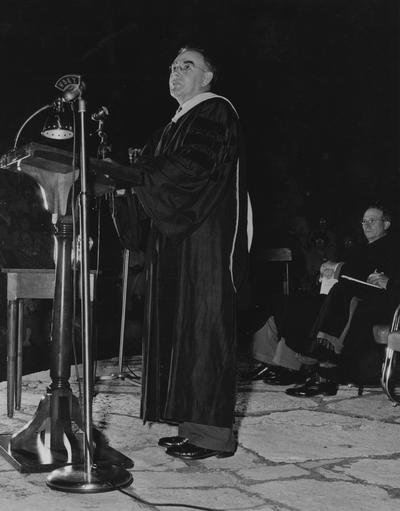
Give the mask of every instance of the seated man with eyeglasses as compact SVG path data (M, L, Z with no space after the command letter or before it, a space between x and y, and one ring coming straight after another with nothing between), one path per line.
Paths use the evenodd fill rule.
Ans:
M399 300L398 283L398 270L400 263L398 241L389 232L392 217L383 206L373 205L366 210L361 223L367 243L356 252L348 263L324 262L321 267L321 275L330 278L335 278L339 281L330 289L312 328L309 342L300 350L303 354L312 357L318 361L318 378L311 379L303 385L287 389L287 394L299 397L311 397L319 394L332 395L337 394L338 382L346 378L353 381L377 377L373 374L365 374L380 368L381 350L374 342L372 332L372 325L389 321ZM293 350L299 351L299 344L291 343L291 336L286 334L286 341ZM357 383L367 383L365 380Z

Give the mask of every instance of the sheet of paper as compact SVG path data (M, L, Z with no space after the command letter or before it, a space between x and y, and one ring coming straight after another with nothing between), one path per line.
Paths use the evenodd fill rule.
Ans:
M322 294L327 295L334 284L335 284L339 281L337 279L332 277L330 278L325 277L321 276L320 279L321 285L320 290L320 294Z

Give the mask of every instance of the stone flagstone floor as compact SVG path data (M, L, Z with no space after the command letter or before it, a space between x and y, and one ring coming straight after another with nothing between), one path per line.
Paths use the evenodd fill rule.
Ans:
M360 398L355 387L342 386L335 397L296 398L285 395L284 387L268 386L261 381L254 382L238 381L237 423L239 447L234 457L222 459L211 458L201 461L187 462L169 457L157 444L158 437L175 434L175 427L163 424L143 424L139 418L140 388L129 380L104 379L98 382L93 403L93 422L107 437L112 447L133 460L133 483L122 492L117 490L104 493L82 494L55 491L46 485L47 473L21 473L12 466L5 456L0 456L0 511L43 511L47 509L58 511L117 511L194 509L276 511L398 511L400 507L400 407L394 407L379 388L366 389ZM30 421L49 382L48 370L23 377L22 407L11 420L6 414L6 382L0 382L0 435L13 434ZM98 362L97 375L106 376L117 371L117 359ZM140 357L131 357L128 366L140 375ZM73 368L71 382L75 396L79 393ZM249 361L242 360L241 369L248 369Z

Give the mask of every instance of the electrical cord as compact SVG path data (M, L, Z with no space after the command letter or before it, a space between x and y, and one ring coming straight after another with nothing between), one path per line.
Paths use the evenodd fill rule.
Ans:
M98 344L97 314L97 300L94 300L92 310L92 329L93 349L93 386L96 381L97 366ZM102 198L100 197L96 199L97 205L97 230L96 234L97 238L96 255L96 264L94 278L94 293L95 293L99 274L100 262L101 231L101 212Z
M128 496L137 501L150 507L157 510L160 507L177 507L190 509L194 509L204 511L225 511L221 508L213 508L202 506L193 505L180 503L156 503L148 501L144 499L139 496L134 492L126 490L122 488L118 488L118 491Z
M133 369L131 368L127 362L125 362L125 366L134 379L138 379L136 380L141 381L141 377L135 373Z
M25 126L37 115L43 111L52 107L54 105L50 104L48 104L43 106L37 110L30 116L26 119L20 128L14 140L13 150L16 150L21 133Z

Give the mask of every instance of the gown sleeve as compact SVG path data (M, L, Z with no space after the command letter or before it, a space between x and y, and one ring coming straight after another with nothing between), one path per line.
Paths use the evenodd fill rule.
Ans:
M153 156L143 156L133 165L143 171L143 186L137 187L136 192L145 210L162 233L178 241L190 235L207 217L210 213L235 184L238 155L239 124L236 113L226 101L219 99L213 99L196 106L176 122L167 126L159 140Z

